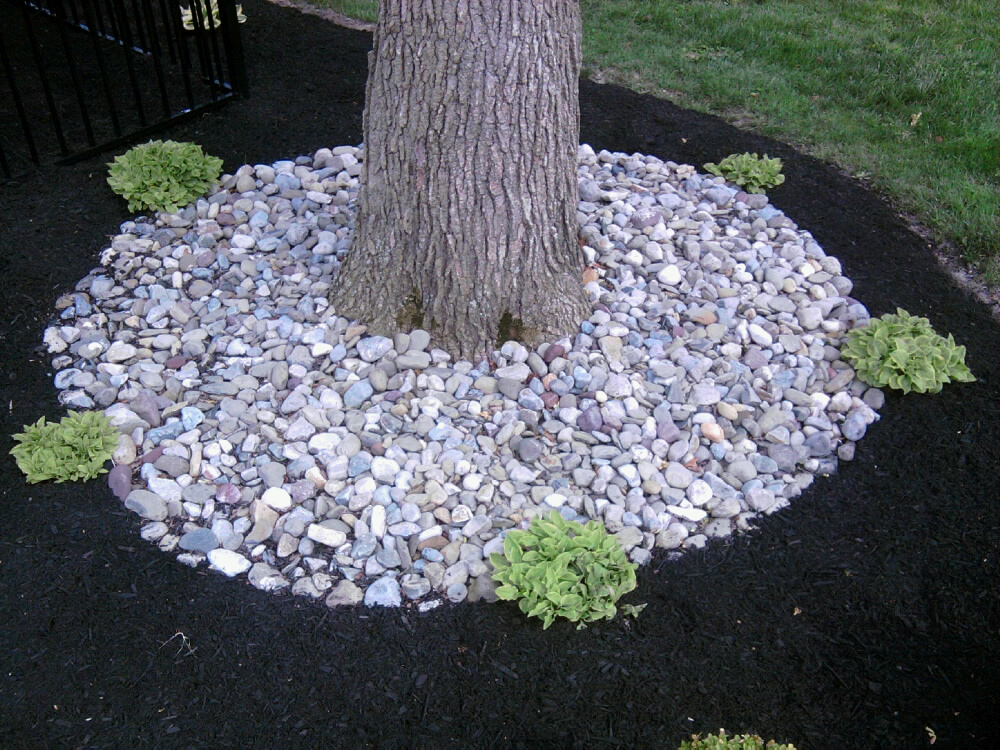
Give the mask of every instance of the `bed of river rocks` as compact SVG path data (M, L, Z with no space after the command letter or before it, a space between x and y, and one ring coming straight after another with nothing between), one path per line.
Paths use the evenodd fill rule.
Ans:
M256 588L324 599L328 605L436 606L444 601L495 600L489 555L502 550L504 533L554 509L568 519L601 521L636 563L644 564L657 549L683 551L752 527L756 518L786 506L819 475L833 473L878 416L884 394L860 382L838 352L845 331L869 318L837 261L762 195L747 194L690 167L647 156L602 152L580 147L578 216L592 313L574 336L531 349L510 341L481 362L455 361L420 329L383 338L330 309L327 296L349 247L363 151L345 146L269 165L247 165L224 177L215 192L178 212L127 220L100 257L102 263L57 302L56 320L44 333L62 403L77 409L102 409L121 433L108 482L117 497L144 520L140 536L191 566L207 565L229 576L246 576Z

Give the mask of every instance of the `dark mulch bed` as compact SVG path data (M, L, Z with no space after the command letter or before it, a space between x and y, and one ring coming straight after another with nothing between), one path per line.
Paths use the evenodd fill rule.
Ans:
M1000 589L1000 391L996 371L1000 331L985 308L958 290L937 266L930 250L885 204L834 169L775 142L735 130L722 122L625 89L582 82L582 139L599 148L642 152L699 165L734 152L757 151L784 158L788 180L772 199L844 264L858 297L877 315L902 305L966 344L977 384L950 386L936 396L889 396L881 418L859 446L858 457L748 536L643 569L635 600L649 606L633 624L618 620L581 631L559 624L544 632L509 605L465 605L421 615L399 611L330 611L318 604L263 594L240 582L183 567L138 539L138 523L98 480L84 486L27 486L9 457L0 462L0 743L5 747L362 747L674 747L691 731L750 730L808 748L928 747L930 726L942 747L998 747ZM0 188L0 297L3 305L0 452L24 423L61 413L39 343L56 299L86 273L127 210L104 183L106 157L70 168L40 168ZM368 37L259 0L244 0L252 96L168 133L173 139L198 141L233 168L359 141Z

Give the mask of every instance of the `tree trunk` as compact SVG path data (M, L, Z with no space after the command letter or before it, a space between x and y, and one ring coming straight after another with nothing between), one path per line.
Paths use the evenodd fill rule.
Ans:
M579 111L580 22L578 0L381 0L369 75L364 123L365 152L352 246L330 298L338 314L367 324L370 332L386 335L419 327L431 331L434 345L469 360L509 338L533 345L572 334L591 310L582 287L583 263L576 220Z

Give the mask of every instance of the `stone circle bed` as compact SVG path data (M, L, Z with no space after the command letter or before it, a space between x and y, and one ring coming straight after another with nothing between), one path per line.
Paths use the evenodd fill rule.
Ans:
M835 473L839 459L850 460L885 396L857 379L838 351L848 329L868 318L840 264L762 195L747 194L688 165L580 147L578 220L592 314L575 335L530 350L511 340L479 362L454 361L420 329L388 337L368 334L363 323L337 316L326 299L350 246L363 152L350 146L319 150L312 156L238 168L216 192L175 213L159 213L124 223L95 269L57 302L59 323L45 330L61 401L75 408L101 408L122 434L109 483L126 506L148 521L140 534L191 567L205 563L228 576L247 574L254 587L324 599L329 606L416 604L421 611L450 602L496 600L490 554L503 552L505 533L555 509L570 521L600 520L635 563L648 563L656 549L691 549L753 526L759 516L785 507L820 475Z

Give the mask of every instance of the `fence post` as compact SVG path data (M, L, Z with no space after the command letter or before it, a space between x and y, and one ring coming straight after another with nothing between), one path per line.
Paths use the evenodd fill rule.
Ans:
M236 9L236 0L218 0L220 14L223 42L230 74L230 82L234 93L240 97L245 97L249 91L244 54L243 50Z

